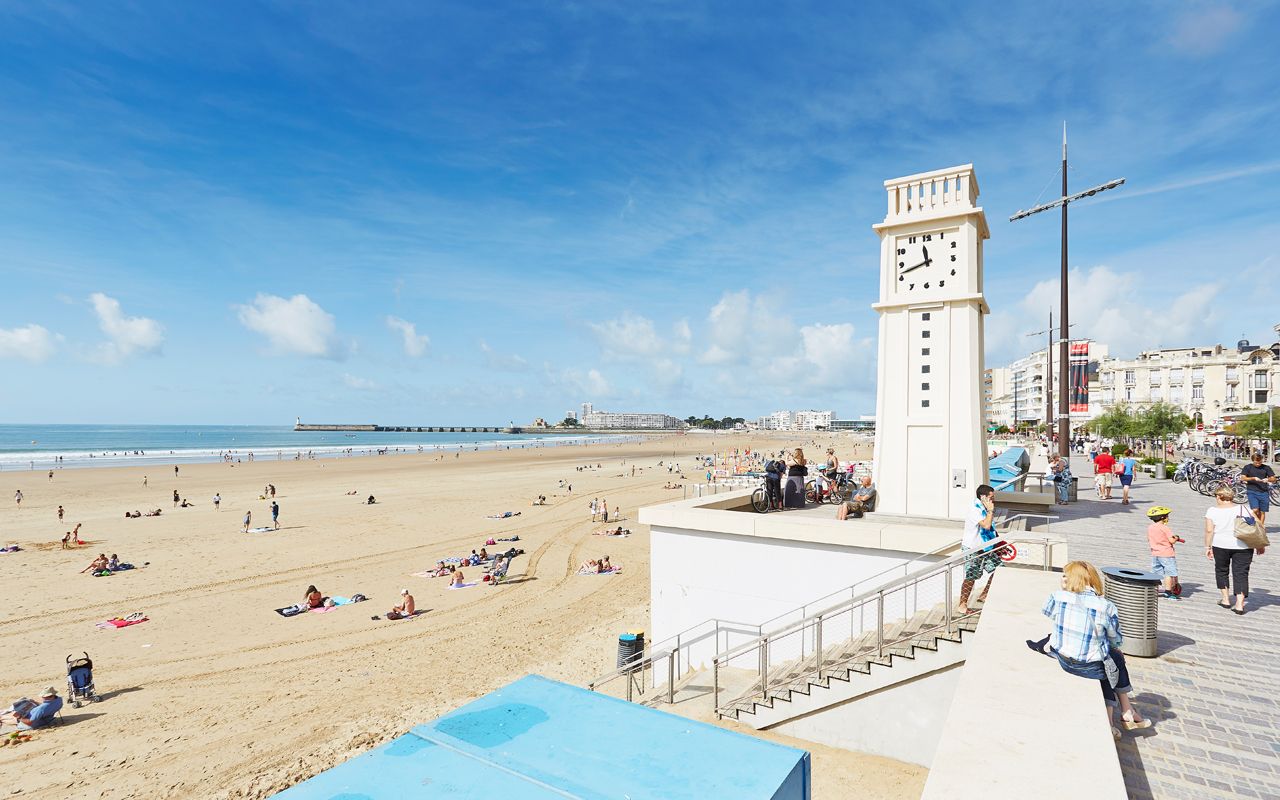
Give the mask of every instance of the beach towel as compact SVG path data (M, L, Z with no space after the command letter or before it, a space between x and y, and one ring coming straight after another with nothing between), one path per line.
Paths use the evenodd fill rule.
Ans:
M440 559L443 563L447 564L454 563L461 563L464 559L461 557L446 557L448 558Z
M498 537L497 541L506 542L513 542L520 541L520 538L517 534L516 536L499 538Z
M631 534L630 530L625 530L619 533L614 530L605 530L603 531L599 531L593 532L593 535L600 536L605 536L625 538L630 536Z
M289 617L304 613L306 609L304 607L300 607L296 605L289 606L275 609L276 613L284 617Z
M521 512L506 511L499 514L489 515L488 514L487 518L494 519L504 519L520 515Z
M96 627L104 629L108 627L117 628L121 628L138 624L148 621L148 618L140 612L135 612L123 618L112 618L96 624Z
M474 587L477 584L473 582L474 583L464 583L460 585L451 585L448 589L461 589Z
M16 545L11 545L4 548L0 548L0 553L4 553L19 552L22 548Z
M439 574L437 574L435 570L428 570L426 571L411 573L411 576L418 577L429 578L444 577L450 575L447 571Z
M340 606L350 604L354 601L350 598L335 596L331 598L335 606Z
M270 527L254 527L256 528L251 528L246 532L251 533L264 533L273 531L274 529Z
M611 569L603 572L589 571L584 572L579 570L579 575L585 575L589 576L594 575L609 575L621 572L622 570L621 565L614 565Z
M339 607L336 605L332 606L322 606L315 608L309 609L313 613L327 613L334 610Z

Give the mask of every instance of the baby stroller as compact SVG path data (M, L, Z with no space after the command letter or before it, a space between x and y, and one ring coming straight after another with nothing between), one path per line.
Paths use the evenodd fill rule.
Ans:
M81 707L82 701L97 702L102 698L95 691L93 676L93 664L86 651L81 658L74 658L70 655L67 656L67 673L68 699L77 708Z

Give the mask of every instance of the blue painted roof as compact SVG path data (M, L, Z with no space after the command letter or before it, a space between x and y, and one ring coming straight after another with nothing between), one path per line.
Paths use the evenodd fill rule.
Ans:
M580 798L584 800L666 800L721 797L769 800L807 800L810 796L810 765L808 753L536 676L532 674L277 795L286 800L386 800L413 797L486 798Z

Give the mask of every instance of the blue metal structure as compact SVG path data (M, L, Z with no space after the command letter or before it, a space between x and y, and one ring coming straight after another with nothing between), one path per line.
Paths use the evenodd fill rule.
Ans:
M537 676L532 674L277 795L284 800L379 800L446 797L461 800L503 798L605 800L669 800L724 797L745 800L810 800L810 754Z

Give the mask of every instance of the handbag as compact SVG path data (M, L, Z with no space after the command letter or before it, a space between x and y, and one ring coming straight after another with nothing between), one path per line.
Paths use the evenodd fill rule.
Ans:
M1234 520L1234 531L1236 538L1245 543L1249 548L1258 549L1264 548L1270 544L1264 527L1258 524L1253 517L1245 517L1241 507L1241 515Z

